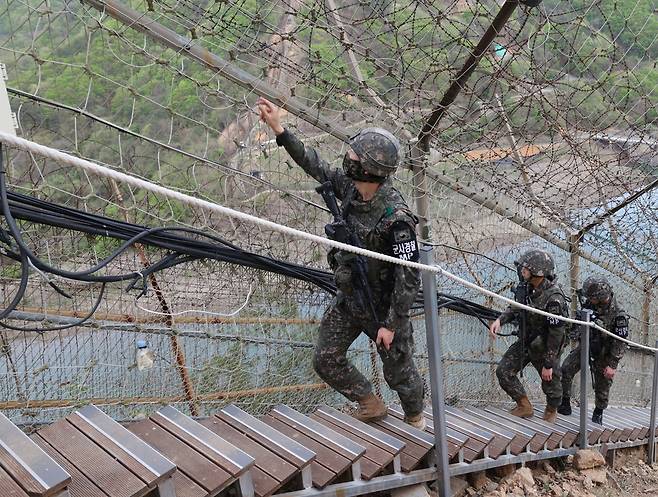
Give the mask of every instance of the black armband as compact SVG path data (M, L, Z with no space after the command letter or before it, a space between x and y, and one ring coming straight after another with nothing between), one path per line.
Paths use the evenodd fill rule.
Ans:
M611 331L621 338L628 339L629 332L628 317L624 315L620 315L615 318L614 327Z
M559 302L553 301L554 302L549 302L546 308L546 311L552 314L563 316L562 310L562 307ZM556 317L551 316L547 316L546 321L549 328L555 328L563 326L564 323Z
M391 247L391 252L392 256L402 260L417 262L419 259L419 249L415 232L406 222L397 222L392 226Z

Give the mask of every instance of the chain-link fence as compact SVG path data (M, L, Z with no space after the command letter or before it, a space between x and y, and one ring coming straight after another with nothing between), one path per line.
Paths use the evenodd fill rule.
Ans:
M0 8L0 61L7 64L9 93L21 136L182 192L314 234L321 234L329 216L313 189L315 185L275 143L253 108L260 94L285 106L285 124L337 168L347 147L339 138L372 124L387 127L410 144L500 7L496 2L336 1L124 2L133 20L118 17L100 2L8 0ZM612 281L617 299L631 316L631 338L652 346L658 337L655 325L656 230L654 182L658 165L658 40L658 15L650 0L545 0L538 9L518 7L434 132L428 162L431 241L437 263L456 274L506 296L516 277L512 263L527 247L542 247L554 256L560 281L569 296L589 274L604 274ZM237 402L256 413L282 401L304 411L321 402L339 405L344 401L315 377L310 363L317 325L331 295L293 278L213 260L197 260L155 273L144 296L140 282L128 291L128 282L108 284L92 319L68 330L40 332L2 329L2 404L17 421L45 421L76 405L92 402L112 407L115 417L133 417L170 402L202 415L227 402ZM196 228L253 253L325 270L325 248L131 188L31 154L5 149L9 190L86 212L150 227L169 226ZM506 402L494 375L495 364L514 337L492 340L479 320L444 310L441 318L447 400L453 403ZM99 298L100 285L55 278L56 290L45 275L32 268L27 292L8 325L45 330L85 316ZM122 243L114 238L22 221L20 227L33 252L54 266L73 271L97 264ZM613 388L612 403L645 403L650 393L651 359L633 350L623 360ZM137 245L105 267L103 275L136 271L169 255L165 249ZM362 336L350 352L357 365L390 400L372 345ZM8 305L20 285L21 263L0 255L2 307ZM136 339L146 337L156 357L154 368L142 372L135 366ZM401 167L394 180L412 206L420 195L411 170ZM499 308L499 304L441 278L439 290ZM415 319L418 365L426 378L428 368L422 315ZM541 398L538 376L529 369L524 378L534 398Z

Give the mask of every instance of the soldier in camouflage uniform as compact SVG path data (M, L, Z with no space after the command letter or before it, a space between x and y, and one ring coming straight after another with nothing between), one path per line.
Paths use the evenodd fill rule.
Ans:
M417 220L409 209L400 193L393 187L389 177L395 170L399 161L399 143L395 137L381 128L366 128L350 139L349 148L343 159L342 169L331 169L313 148L307 147L280 124L278 108L264 99L259 99L260 118L275 131L277 144L283 146L296 163L307 173L321 183L330 181L336 196L341 202L342 213L350 228L356 233L364 248L407 260L418 261L419 251L415 231ZM424 385L413 360L414 342L409 313L419 290L420 278L418 270L372 259L367 260L367 278L371 291L379 324L376 341L383 366L385 381L398 393L408 424L424 429L423 405ZM366 421L382 419L387 411L384 402L372 392L372 385L347 359L346 352L359 334L374 324L371 312L363 307L363 299L356 298L353 265L355 254L333 249L328 254L329 264L335 275L338 294L322 318L314 359L314 368L322 379L350 400L360 403L356 418Z
M591 327L590 332L590 368L592 375L595 394L595 408L592 415L592 422L602 424L603 411L608 405L609 393L618 364L626 351L626 344ZM593 311L592 320L604 328L622 338L628 338L628 315L618 304L613 294L611 285L604 277L593 276L585 279L582 289L578 292L586 298L582 307ZM561 369L562 376L563 400L558 412L565 415L571 415L570 398L573 378L580 370L580 361L581 347L580 342L569 354L563 362Z
M565 322L557 319L510 307L490 326L491 335L495 337L504 324L517 320L525 322L525 326L520 326L518 339L506 352L499 363L496 372L500 385L518 405L509 412L516 416L525 418L533 416L533 408L517 375L531 362L542 378L542 389L546 396L547 405L542 419L551 422L555 421L562 396L562 386L560 381L559 358L565 335ZM556 282L552 257L542 250L530 250L523 254L520 260L515 262L522 280L521 285L526 285L526 302L520 302L556 315L567 316L567 309L565 296L560 286Z

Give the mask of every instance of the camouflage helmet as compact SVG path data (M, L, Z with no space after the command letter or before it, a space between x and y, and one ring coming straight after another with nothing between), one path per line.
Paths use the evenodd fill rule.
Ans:
M589 276L583 283L583 292L586 298L590 300L594 298L604 301L611 297L612 293L612 288L608 281L603 276Z
M386 130L381 128L365 128L356 135L350 138L349 145L359 158L364 171L370 175L378 177L387 177L396 171L400 158L401 145L395 136Z
M515 265L520 268L524 267L528 269L533 276L545 277L552 280L555 276L555 266L552 256L546 251L538 249L533 249L525 252L518 261L515 261Z

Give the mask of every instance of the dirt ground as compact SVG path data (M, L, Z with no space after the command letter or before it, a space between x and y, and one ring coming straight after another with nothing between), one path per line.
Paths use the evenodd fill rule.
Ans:
M454 497L619 497L643 497L658 496L658 463L652 467L646 464L646 451L642 448L617 451L613 464L600 465L593 468L578 470L572 456L558 460L539 462L527 467L514 469L510 467L497 469L474 475L469 475L466 482L462 480L453 485Z

